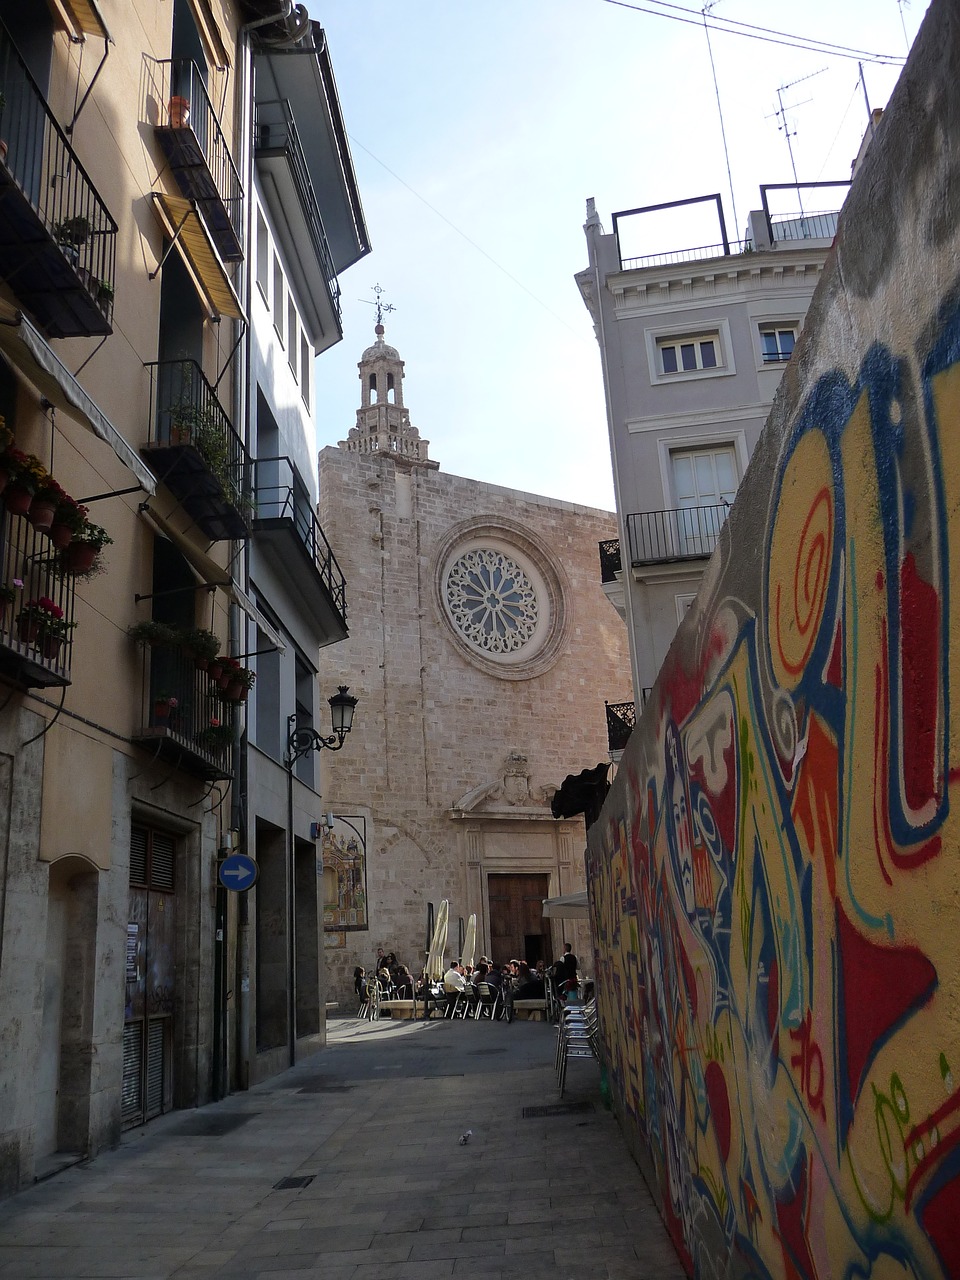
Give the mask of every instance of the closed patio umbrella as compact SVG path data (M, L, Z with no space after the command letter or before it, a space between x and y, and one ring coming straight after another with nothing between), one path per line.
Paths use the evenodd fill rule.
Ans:
M431 981L439 981L444 971L443 964L444 952L446 947L449 905L447 900L442 900L437 910L433 935L427 957L426 970L427 979Z
M462 949L461 962L465 966L474 964L476 947L476 937L477 919L476 914L472 914L468 917Z

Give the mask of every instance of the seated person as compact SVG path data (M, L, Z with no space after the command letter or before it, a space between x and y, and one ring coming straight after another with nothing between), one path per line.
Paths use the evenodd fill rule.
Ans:
M454 961L444 975L443 982L444 990L449 993L461 992L465 990L467 985L462 966L458 963Z
M519 967L518 984L515 994L516 1000L537 1000L545 998L545 988L543 978L531 970L525 963L521 963Z
M365 995L366 983L365 972L364 968L359 966L354 968L354 984L356 995L362 999Z
M393 975L393 980L397 999L412 999L414 987L413 982L413 977L409 970L406 966L399 965Z

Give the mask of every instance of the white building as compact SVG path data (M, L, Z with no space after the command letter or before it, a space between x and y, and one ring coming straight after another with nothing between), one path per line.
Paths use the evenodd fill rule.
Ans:
M761 188L763 209L750 213L746 241L732 243L726 236L719 195L677 204L716 203L720 243L644 257L623 258L624 230L642 228L642 216L673 206L653 206L613 214L613 231L605 234L591 199L585 228L590 266L575 277L594 324L601 355L620 534L619 543L601 544L602 576L607 594L627 623L637 709L653 684L679 622L696 593L707 562L744 473L793 348L836 229L837 213L771 217L767 188ZM619 709L631 724L633 707Z

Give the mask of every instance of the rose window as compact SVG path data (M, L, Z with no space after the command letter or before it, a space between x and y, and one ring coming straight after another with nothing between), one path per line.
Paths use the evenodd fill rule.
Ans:
M509 556L500 551L478 547L463 554L450 567L445 587L446 601L454 624L467 640L482 651L492 654L509 654L522 648L536 632L539 618L539 607L535 588L524 570Z

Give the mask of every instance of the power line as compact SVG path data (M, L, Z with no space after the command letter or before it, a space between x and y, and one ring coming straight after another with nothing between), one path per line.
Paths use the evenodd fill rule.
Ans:
M576 329L554 311L515 276L455 224L385 163L351 134L349 140L362 150L456 233L556 320L579 339L586 341L583 334Z
M736 35L768 43L798 48L828 56L871 62L881 65L902 65L906 59L892 55L873 53L804 36L795 35L718 16L711 17L710 26L720 33ZM658 5L657 10L623 0L602 0L614 6L699 27L706 24L699 11L662 0L646 0L646 4Z

